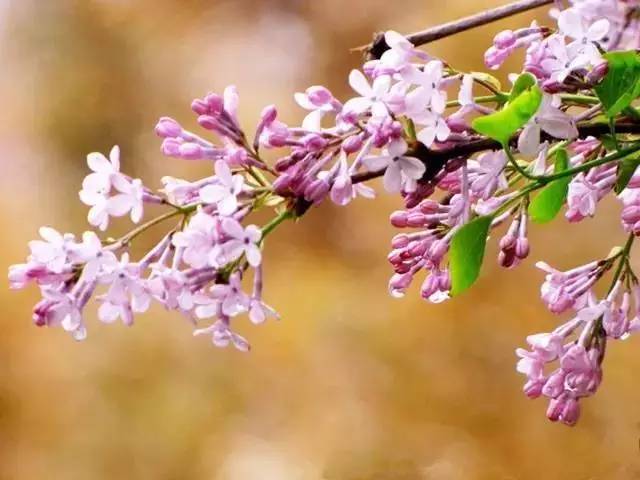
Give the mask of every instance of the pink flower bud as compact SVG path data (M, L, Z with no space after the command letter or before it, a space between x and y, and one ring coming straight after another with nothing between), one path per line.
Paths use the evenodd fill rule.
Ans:
M195 160L203 158L203 151L201 146L195 143L188 142L183 144L179 146L179 153L182 158L190 160Z
M214 93L210 93L205 97L205 101L208 107L209 113L213 115L220 115L224 108L224 102L223 98L219 95Z
M494 38L493 42L496 48L501 49L506 49L514 45L516 41L517 37L512 30L506 30L497 34Z
M394 249L406 247L409 243L409 236L405 234L396 234L392 239L392 240L391 244Z
M167 156L180 156L180 148L181 142L173 138L165 138L162 143L161 148L162 153Z
M326 88L322 86L311 86L306 91L309 101L316 106L319 107L323 106L329 103L333 100L333 96L330 91Z
M361 135L354 135L347 138L342 144L342 148L345 153L350 154L354 153L359 150L362 146L363 142Z
M393 226L397 228L404 228L408 226L408 216L407 212L403 211L394 211L390 217L390 221Z
M204 101L200 99L196 99L192 101L191 108L193 112L199 115L203 115L208 113L209 109L207 103Z
M269 124L273 122L277 117L278 113L276 107L273 105L267 105L262 111L260 117L260 122L265 124Z
M166 138L169 137L179 137L182 133L182 128L178 122L169 117L161 117L156 126L155 131L158 136Z

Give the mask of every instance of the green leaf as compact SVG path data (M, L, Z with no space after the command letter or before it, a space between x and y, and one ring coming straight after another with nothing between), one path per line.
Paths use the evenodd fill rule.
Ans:
M612 52L602 55L608 62L608 71L603 80L595 89L597 95L603 105L605 113L609 117L613 117L624 110L631 105L631 102L640 96L640 56L635 51L629 51L625 52Z
M619 194L625 189L632 177L636 170L640 164L640 155L635 155L624 158L618 165L617 176L617 180L614 188L615 192Z
M509 96L509 101L513 101L521 94L527 90L530 89L537 84L536 78L532 74L528 73L522 73L516 80L513 85L511 92Z
M529 214L532 220L537 223L546 223L554 219L561 209L566 199L569 183L572 177L564 177L551 182L543 188L540 192L531 202L528 209ZM568 155L566 149L559 149L556 153L556 159L553 172L558 173L568 169L569 165Z
M507 145L512 135L525 125L536 113L542 100L542 92L535 82L535 79L529 74L523 74L516 81L510 96L510 100L502 110L489 115L476 118L472 123L473 128L479 133L487 136L499 142L503 145Z
M481 216L462 226L453 236L449 255L450 261L450 269L452 284L452 295L458 295L467 289L475 282L479 275L484 255L488 233L493 217L489 216Z

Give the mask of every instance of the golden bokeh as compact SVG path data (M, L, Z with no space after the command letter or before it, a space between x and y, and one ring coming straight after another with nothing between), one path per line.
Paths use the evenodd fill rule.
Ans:
M401 301L387 296L386 286L391 271L386 261L392 231L387 215L400 205L398 198L382 194L374 201L359 200L345 209L326 204L309 212L300 223L283 225L268 241L265 298L280 311L283 320L256 327L241 319L238 328L253 344L251 354L216 349L204 338L193 338L188 323L157 308L138 318L134 328L99 324L92 309L88 312L89 340L78 344L62 331L35 328L30 319L37 289L17 292L1 289L3 333L0 337L0 479L63 479L378 480L389 479L640 479L640 404L638 338L618 343L608 350L603 384L597 396L584 402L583 417L575 429L547 422L544 400L530 401L520 392L523 380L515 371L515 350L529 333L550 330L557 321L537 299L542 275L532 264L542 258L563 269L604 255L623 238L614 202L600 206L600 217L570 226L562 219L533 230L531 259L513 272L497 268L493 246L476 288L451 302L434 306L421 301L415 288ZM3 194L2 269L23 260L40 224L78 233L86 229L86 210L77 197L88 151L107 151L116 143L122 147L124 170L157 188L162 174L196 178L209 167L162 157L152 128L160 115L170 115L193 127L190 99L235 82L241 94L241 119L252 126L264 104L277 103L284 120L299 121L304 113L296 108L291 94L313 84L324 84L342 98L349 94L346 76L361 60L348 49L366 42L379 30L413 31L496 5L499 1L281 0L0 0L0 100L1 187ZM482 70L482 55L497 30L548 17L540 10L432 44L428 50L464 70ZM155 238L150 233L136 248L140 251Z

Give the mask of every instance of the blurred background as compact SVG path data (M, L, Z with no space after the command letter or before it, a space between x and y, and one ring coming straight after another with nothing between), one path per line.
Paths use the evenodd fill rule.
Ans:
M134 328L101 325L90 310L88 341L78 344L60 330L36 329L31 323L31 307L38 298L36 288L16 292L0 289L2 328L0 339L0 479L240 479L244 480L505 479L639 479L640 401L638 339L618 343L607 352L604 383L597 396L584 402L583 420L573 429L547 422L544 401L530 401L521 394L522 379L515 371L515 350L529 333L551 330L557 322L537 300L542 275L532 264L542 257L562 270L606 254L622 237L616 217L606 215L570 228L562 218L533 232L531 260L512 273L498 269L492 249L477 287L454 302L429 306L414 288L403 301L390 298L385 290L390 271L385 259L393 232L386 218L400 203L384 194L373 203L362 199L342 210L327 203L309 213L298 225L286 225L268 239L265 298L282 314L282 321L255 327L242 320L236 326L253 343L251 354L214 348L205 338L191 338L191 327L180 318L156 308L138 319ZM500 1L350 0L297 1L131 0L0 0L0 129L2 210L2 270L23 260L40 224L78 233L87 229L86 210L77 197L88 151L107 151L116 143L122 147L124 171L157 188L162 174L196 178L208 167L161 157L153 128L159 115L171 115L192 128L196 122L189 108L191 99L235 82L241 94L241 118L252 126L264 104L277 103L284 119L292 124L303 118L291 95L315 83L329 86L339 98L348 94L347 73L361 62L349 49L367 42L373 32L384 29L410 32L496 5ZM498 29L547 18L540 10L432 44L428 50L464 70L482 70L482 54ZM614 204L601 206L602 213L618 211ZM153 233L141 241L140 250L154 239Z

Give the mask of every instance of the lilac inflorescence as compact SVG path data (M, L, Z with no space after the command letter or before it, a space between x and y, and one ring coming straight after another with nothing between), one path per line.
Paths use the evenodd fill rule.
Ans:
M435 304L451 298L454 281L450 260L453 238L475 218L490 216L489 233L500 228L498 265L514 269L531 254L528 232L532 220L540 220L529 209L532 191L549 187L564 173L553 163L559 149L567 152L565 218L574 223L594 216L599 202L614 193L622 204L621 223L630 240L601 259L564 272L538 262L546 274L540 297L553 314L571 312L571 318L551 332L528 336L529 350L518 349L517 371L528 377L524 389L527 397L549 397L548 418L573 426L580 416L580 400L595 393L601 383L606 342L626 338L640 327L640 288L628 260L634 236L640 235L640 173L630 171L626 182L620 186L621 155L607 160L624 146L635 146L633 137L600 138L582 130L603 108L591 91L609 71L603 51L640 48L640 3L636 0L572 0L569 9L552 11L554 28L533 23L527 27L499 32L484 57L488 67L495 70L518 51L522 52L522 69L542 91L538 109L505 144L493 143L473 129L474 119L493 114L512 100L492 75L462 72L419 50L403 36L392 30L383 35L387 50L347 76L353 94L342 102L324 86L314 85L293 97L306 114L300 125L288 126L273 105L265 106L255 127L245 131L238 116L239 94L233 86L194 100L191 105L202 133L187 131L177 120L162 116L155 127L163 155L180 160L209 162L210 173L194 181L164 176L157 191L121 172L120 149L115 146L108 156L93 152L86 157L89 170L78 196L89 207L88 224L104 233L114 217L128 217L136 226L122 237L101 239L93 230L79 237L42 226L39 240L30 241L27 262L9 267L10 288L20 289L35 282L43 295L32 313L37 326L61 327L79 341L88 337L84 311L92 297L97 301L99 321L132 325L136 314L147 311L153 301L184 316L193 326L195 335L208 335L215 346L249 350L249 342L236 331L237 318L244 315L255 325L280 316L263 299L263 260L266 237L283 221L302 217L310 208L326 200L343 207L358 197L373 198L376 192L368 182L381 176L384 190L399 197L404 205L390 216L392 226L402 231L393 237L388 260L393 270L388 289L393 297L403 297L416 278L420 278L420 296ZM163 237L139 259L131 258L130 245L149 228L170 224ZM274 211L274 218L264 225L255 224L254 213L261 210ZM598 282L612 272L613 279L606 295L597 294ZM150 205L162 206L167 212L143 222ZM264 160L262 150L277 151L274 162ZM480 87L491 95L477 95Z

